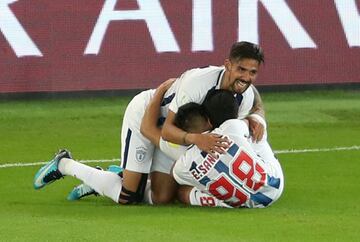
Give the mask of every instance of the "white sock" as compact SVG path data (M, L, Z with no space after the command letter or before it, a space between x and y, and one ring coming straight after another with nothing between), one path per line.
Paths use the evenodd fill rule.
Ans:
M149 180L147 180L147 182L144 193L144 199L143 199L145 203L153 205L152 196L151 185L151 181Z
M196 206L200 206L219 207L223 207L230 208L232 207L226 204L222 201L211 195L205 193L198 189L199 188L194 187L191 191L189 195L190 204Z
M86 165L71 159L63 158L59 163L59 170L63 175L67 175L72 176L82 181L86 184L93 188L99 194L110 198L118 204L119 196L121 191L122 185L122 181L121 177L116 174L112 172L99 170L95 168Z

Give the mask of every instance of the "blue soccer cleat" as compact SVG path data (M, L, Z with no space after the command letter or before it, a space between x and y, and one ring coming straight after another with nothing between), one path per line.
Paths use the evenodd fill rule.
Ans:
M74 188L69 194L67 198L67 199L71 201L78 200L84 197L92 195L98 196L99 194L92 188L86 184L84 183L82 183ZM115 165L110 165L106 170L117 174L120 176L121 176L123 170L124 169L119 166ZM96 169L103 170L101 167L97 166Z
M98 194L94 189L84 183L83 183L73 188L73 189L68 195L67 200L74 201L74 200L78 200L84 197L92 195L96 195L97 196ZM94 167L99 170L104 170L99 166Z
M84 197L92 195L96 195L97 196L98 194L94 189L84 183L82 183L74 188L69 194L67 198L70 201L78 200Z
M70 152L66 150L60 150L55 156L53 160L49 161L47 164L40 168L40 170L35 174L34 181L34 187L35 189L39 189L53 182L58 179L62 178L63 176L59 170L58 169L58 165L61 159L63 158L67 158L72 159Z
M117 165L110 165L109 167L108 165L107 171L109 171L117 174L121 177L122 177L123 169L123 168Z

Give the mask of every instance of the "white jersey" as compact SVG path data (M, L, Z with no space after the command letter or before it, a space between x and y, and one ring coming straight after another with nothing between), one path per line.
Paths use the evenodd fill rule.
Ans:
M214 89L220 89L221 83L225 70L224 66L216 67L218 66L211 66L203 68L197 68L189 70L182 74L180 78L178 78L176 82L180 82L176 86L176 94L169 107L172 112L177 113L179 107L187 103L192 102L198 103L200 104L204 101L205 97L209 90ZM254 94L253 90L250 86L244 93L240 94L236 94L236 98L239 104L238 118L241 119L245 118L249 113L253 106L254 100Z
M247 126L243 121L236 119L226 121L218 128L211 132L229 137L230 145L225 154L221 154L217 159L193 146L176 162L173 171L173 175L176 181L181 185L185 185L194 186L206 193L210 194L223 201L227 204L233 207L264 207L268 206L278 199L283 191L284 181L282 170L280 165L277 159L263 160L256 154L248 139L248 130Z

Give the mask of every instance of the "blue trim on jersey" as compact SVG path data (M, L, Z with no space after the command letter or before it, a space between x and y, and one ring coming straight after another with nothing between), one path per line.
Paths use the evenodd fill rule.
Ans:
M194 161L193 161L189 170L190 171L196 169L197 165Z
M207 95L211 90L215 90L218 85L220 81L220 78L222 74L224 71L225 70L221 70L219 73L215 86L214 86L208 90Z
M257 193L255 194L251 194L250 197L251 200L259 204L261 204L265 206L269 205L273 200L265 195L261 193Z
M229 168L225 163L220 160L215 164L214 168L220 173L223 172L228 175L229 173Z
M280 180L281 179L277 178L267 175L267 184L272 187L279 189L280 185Z
M175 93L172 93L171 95L163 99L161 103L161 106L165 106L171 102L175 96Z
M157 122L157 126L162 126L164 123L166 119L166 118L161 116L161 118L160 116Z
M239 150L239 146L238 145L234 143L228 150L227 152L232 156L234 157L238 150Z
M200 151L202 152L200 153L203 158L205 158L206 157L208 153L204 151Z
M222 74L225 70L221 70L218 76L217 81L215 87L212 87L215 89L218 85L220 81L220 76L221 78Z
M123 157L122 161L123 160L122 168L124 168L125 170L127 162L128 158L128 153L130 144L131 134L132 136L132 132L129 128L128 130L125 142L125 147Z
M243 98L242 94L236 94L236 96L235 96L238 103L238 105L240 105L243 99Z
M205 176L200 180L199 181L202 185L206 186L209 181L210 183L210 179L206 176Z

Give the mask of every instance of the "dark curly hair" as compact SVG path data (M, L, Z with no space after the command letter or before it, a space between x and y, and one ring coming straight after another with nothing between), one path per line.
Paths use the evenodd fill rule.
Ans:
M204 108L210 120L210 122L213 126L215 128L219 127L223 122L229 119L236 119L238 115L238 111L239 107L238 103L232 92L227 90L219 90L211 89L207 94L203 103Z

